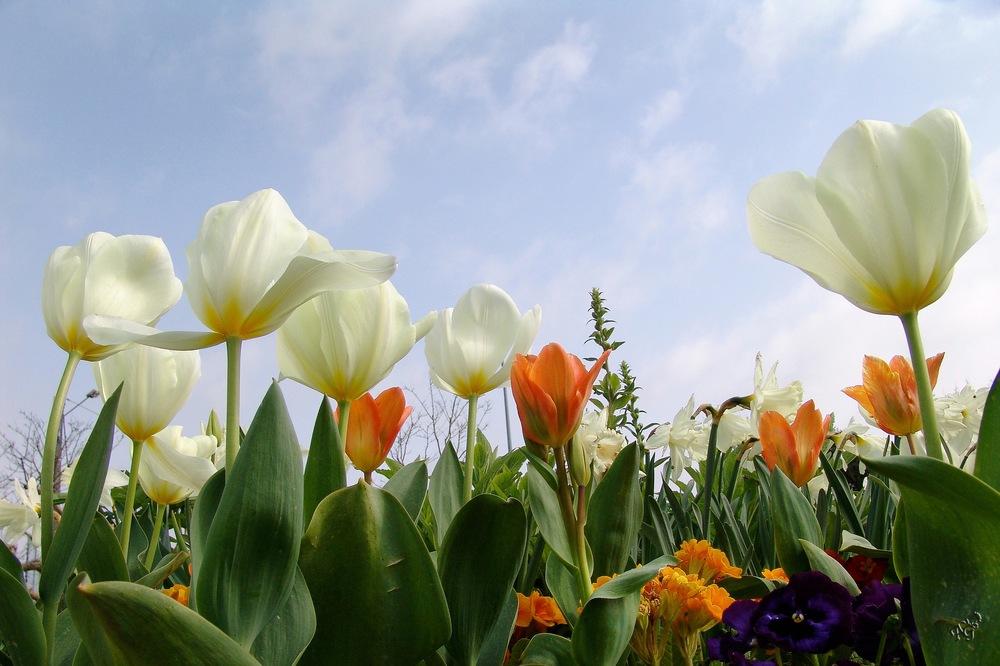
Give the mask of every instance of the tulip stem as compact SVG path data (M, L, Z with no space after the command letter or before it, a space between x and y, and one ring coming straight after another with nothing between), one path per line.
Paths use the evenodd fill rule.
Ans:
M159 538L163 523L164 516L167 505L158 503L154 522L152 535L149 544L144 565L147 571L151 570L154 562L155 556L158 551L158 546Z
M121 547L126 562L128 561L130 536L134 507L139 467L143 445L143 441L133 440L131 465L129 475L129 482L127 487L124 510L122 520Z
M939 460L944 460L937 422L934 404L933 391L917 320L917 311L900 315L909 348L918 394L926 452L929 457Z
M178 514L175 512L170 512L170 520L175 533L175 540L179 550L185 552L189 552L189 548L182 535L182 530L178 518Z
M240 444L240 372L242 339L236 336L226 337L227 359L227 389L226 440L226 469L228 474L236 459Z
M573 502L569 488L568 475L565 452L565 446L554 448L558 486L558 498L563 520L576 565L578 590L581 604L585 604L592 591L589 569L586 556L586 545L585 536L581 539L583 527L578 525L578 520L574 512ZM581 496L578 508L583 504Z
M472 497L473 485L473 479L475 468L476 421L478 397L477 393L469 396L469 407L467 428L466 451L463 503L470 501Z
M41 557L43 564L52 541L54 532L54 502L55 482L54 475L58 441L66 398L76 369L82 357L80 353L75 351L69 353L53 402L47 426L44 445L40 485L41 493L41 527L42 531L41 548Z
M587 487L580 484L577 488L576 525L576 549L580 583L588 595L582 598L582 603L586 603L592 590L591 577L587 555L587 544L585 532L587 513L586 495Z

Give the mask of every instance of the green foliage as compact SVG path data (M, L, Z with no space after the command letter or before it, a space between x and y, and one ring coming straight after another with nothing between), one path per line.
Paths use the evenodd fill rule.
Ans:
M304 492L303 501L303 524L308 524L317 504L328 495L346 485L346 466L344 448L329 399L323 395L315 421L303 479Z
M585 529L588 542L593 550L594 560L593 573L598 576L621 573L625 568L635 546L642 520L642 503L639 480L640 450L638 444L631 444L623 448L594 491L589 503L587 522Z
M406 511L394 496L383 490L361 484L335 491L319 504L302 539L300 566L311 594L317 617L316 633L300 664L326 664L334 653L342 664L415 663L445 643L452 631L445 596L433 564L416 528Z
M37 611L22 581L14 577L5 569L0 569L0 638L14 664L29 666L46 664L46 641L41 616Z

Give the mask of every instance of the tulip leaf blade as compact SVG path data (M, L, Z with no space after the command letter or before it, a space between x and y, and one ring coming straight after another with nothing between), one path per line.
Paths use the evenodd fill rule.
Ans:
M522 654L520 663L526 666L576 666L576 662L573 656L571 640L555 634L542 633L532 637L526 649Z
M805 552L810 564L811 570L821 572L835 582L846 588L853 597L861 593L857 584L844 567L817 545L805 539L800 539L799 541Z
M116 663L128 664L145 663L164 663L165 656L169 655L170 663L247 666L259 663L232 639L207 620L188 608L158 591L133 583L113 581L89 584L84 580L77 579L70 595L70 607L75 619L85 610L92 612L94 623L91 632L82 632L89 652L97 663L104 663L110 655Z
M455 449L449 440L446 445L430 477L428 492L428 497L435 520L437 544L442 543L451 522L463 503L463 492L464 474Z
M304 498L303 505L304 519L303 524L308 524L316 507L327 495L346 486L346 467L343 445L330 401L327 397L323 396L315 421L304 473Z
M400 501L413 521L417 522L426 496L429 478L426 463L421 459L404 466L396 471L382 488L392 494Z
M336 491L319 504L303 537L299 564L312 598L318 623L315 636L302 657L301 664L327 664L331 654L337 654L342 663L416 663L446 642L452 630L445 596L433 563L416 527L398 500L389 493L363 483Z
M585 530L588 542L593 550L595 575L610 575L620 573L624 570L642 524L643 506L639 483L640 457L638 445L633 443L622 449L593 493L589 503Z
M226 483L200 555L194 589L198 612L235 639L244 648L248 650L259 633L281 608L291 593L302 532L302 491L301 454L290 418L276 381L268 390L249 428L236 461L227 472Z
M545 569L545 583L570 626L575 626L579 613L579 591L577 585L577 567L565 563L559 557L550 557L546 560Z
M780 565L788 575L810 570L810 562L799 540L803 539L818 546L822 545L820 526L810 503L801 492L777 466L771 473L769 486L775 547Z
M452 633L446 645L449 654L461 664L477 664L482 647L506 605L524 554L527 524L524 508L516 499L503 500L495 495L484 494L475 496L461 508L454 518L438 553L438 570L450 613ZM488 567L482 566L485 561L490 563Z
M72 481L66 497L59 529L55 532L39 581L39 596L46 605L57 604L65 588L73 568L89 534L89 529L97 509L107 473L113 441L116 415L122 389L120 385L105 403L76 465Z
M315 634L316 624L315 612L305 579L297 566L291 593L282 608L257 636L251 648L251 653L260 663L272 666L291 666L297 662Z
M662 557L642 567L632 569L606 583L596 590L584 606L573 631L572 651L577 663L583 666L597 666L617 663L627 647L635 626L635 620L640 601L640 592L644 585L655 577L663 566L672 558Z
M990 389L984 408L976 451L975 475L996 490L1000 490L1000 372L998 372Z
M573 550L564 524L557 494L551 487L540 472L530 464L527 469L528 497L529 506L540 532L546 543L557 557L570 567L575 568L575 560L573 556Z
M519 605L517 595L514 590L510 588L507 599L497 620L484 641L481 648L477 666L490 666L503 663L515 623Z
M5 569L0 569L0 639L6 647L13 663L28 666L43 666L46 662L46 641L40 614L36 609L22 581L14 577Z
M0 570L6 571L14 578L23 582L24 581L23 570L22 566L19 560L9 548L0 548Z
M899 484L906 518L906 539L913 613L927 663L1000 664L1000 634L993 627L1000 614L1000 493L978 478L949 464L922 455L865 460L865 464ZM983 625L978 631L971 628L980 621Z
M121 550L121 546L111 526L101 514L95 513L84 545L77 559L76 568L80 571L86 571L91 581L96 582L115 580L122 581L130 580L128 570Z

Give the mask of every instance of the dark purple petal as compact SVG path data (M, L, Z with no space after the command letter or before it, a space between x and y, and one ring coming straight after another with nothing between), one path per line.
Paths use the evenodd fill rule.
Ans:
M847 641L853 627L854 617L851 611L851 595L844 587L832 581L822 572L802 572L792 576L787 586L772 592L761 600L751 619L753 631L761 643L768 642L780 648L809 653L824 653Z

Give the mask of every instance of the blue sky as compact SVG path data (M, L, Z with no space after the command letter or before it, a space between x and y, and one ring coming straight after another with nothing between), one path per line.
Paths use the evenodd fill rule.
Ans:
M712 2L555 3L442 0L399 2L46 3L0 0L0 343L0 426L14 422L20 410L46 415L65 356L46 336L40 308L41 275L49 252L97 230L163 236L182 280L188 272L184 254L207 208L269 186L281 192L302 222L327 236L336 248L380 250L400 259L394 282L416 317L451 305L472 284L491 281L507 290L522 309L541 303L544 319L535 348L551 340L585 355L590 287L603 289L624 344L611 359L629 361L643 389L640 405L651 422L669 420L694 392L698 403L751 392L754 355L779 362L782 383L798 378L823 412L835 411L841 424L858 412L840 389L860 382L862 354L905 355L905 342L897 320L863 313L793 268L756 252L747 233L744 203L755 180L793 168L813 173L837 135L861 117L908 123L936 105L958 111L973 142L973 171L990 212L1000 210L1000 11L988 2L934 2L925 0ZM992 228L959 264L949 293L920 315L927 352L946 351L939 391L989 384L1000 365L1000 279L997 230ZM190 429L224 401L224 350L203 351L203 379L178 422ZM273 335L244 346L244 423L277 372ZM307 441L319 397L304 387L283 385L301 440ZM386 383L425 389L427 373L420 344ZM159 327L202 330L183 299ZM69 397L76 402L94 385L89 368L81 368ZM494 411L490 434L499 445L499 411Z

